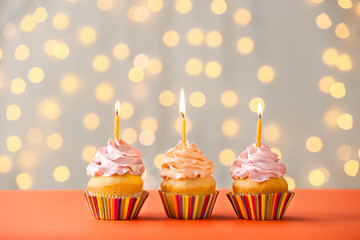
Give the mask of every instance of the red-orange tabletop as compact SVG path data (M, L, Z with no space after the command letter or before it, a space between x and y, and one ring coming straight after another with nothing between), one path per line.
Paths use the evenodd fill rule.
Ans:
M159 195L157 191L150 191L150 195L136 220L109 221L93 219L90 212L82 190L13 191L0 191L0 239L110 239L244 239L360 239L360 190L307 190L299 189L289 207L285 216L282 220L266 221L260 221L242 220L238 218L225 194L228 190L221 190L211 218L206 220L176 220L167 218L163 209Z

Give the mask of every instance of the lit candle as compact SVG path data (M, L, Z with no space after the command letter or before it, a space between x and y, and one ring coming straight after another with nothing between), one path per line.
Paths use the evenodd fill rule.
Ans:
M258 112L259 118L257 124L257 131L256 146L259 147L260 147L261 141L262 119L261 120L262 114L262 106L260 102L258 105Z
M119 115L120 107L120 103L121 102L117 101L115 107L115 113L114 126L115 124L114 129L114 138L115 142L118 141L119 141Z
M179 111L183 119L183 146L185 149L187 148L186 143L186 127L185 110L185 102L184 93L183 89L181 89L180 102Z

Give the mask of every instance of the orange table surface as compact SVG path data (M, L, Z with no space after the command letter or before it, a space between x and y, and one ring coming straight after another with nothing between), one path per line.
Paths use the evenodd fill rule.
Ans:
M82 190L54 190L32 191L0 191L0 239L110 239L114 238L119 239L207 239L342 239L360 239L360 189L347 190L343 189L325 190L314 190L298 189L291 204L282 220L266 221L243 220L238 218L225 194L230 190L221 189L211 218L204 220L177 220L167 218L162 206L158 191L150 191L150 195L136 220L107 221L93 219L90 212Z

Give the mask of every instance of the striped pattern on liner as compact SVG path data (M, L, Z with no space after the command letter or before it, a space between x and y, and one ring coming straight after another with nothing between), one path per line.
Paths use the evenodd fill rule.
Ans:
M267 194L247 194L241 195L237 194L233 194L233 191L226 194L239 218L251 220L277 220L282 218L295 194L294 192L290 192Z
M97 196L90 196L87 190L84 194L89 206L92 215L95 219L102 220L124 220L135 219L138 215L143 205L149 194L149 193L144 190L141 197L125 198L117 198Z
M192 196L172 194L159 191L160 196L166 213L169 218L182 219L205 219L210 217L212 213L217 197L219 192L217 190L215 193L207 195L198 195Z

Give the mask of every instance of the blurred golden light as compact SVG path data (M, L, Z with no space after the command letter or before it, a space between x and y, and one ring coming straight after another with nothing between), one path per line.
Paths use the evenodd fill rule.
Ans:
M228 90L224 92L223 91L221 98L221 100L222 104L226 107L231 107L235 106L238 100L237 94L233 91L232 90Z
M147 55L143 54L139 54L134 58L133 62L134 66L143 70L144 69L148 67L149 63L149 57Z
M344 166L344 170L345 172L348 176L352 176L353 177L357 175L359 168L359 161L354 160L350 160L346 162Z
M186 67L185 65L186 72L190 75L195 76L200 74L203 68L203 66L200 60L196 58L191 58L193 59L189 59L186 63Z
M359 17L360 15L360 2L358 2L356 6L356 12Z
M218 15L224 14L227 9L227 5L225 1L223 0L213 0L211 4L211 8L212 12Z
M87 145L89 146L84 147L82 151L82 156L83 160L87 162L91 162L95 156L97 152L97 150L96 146L92 145Z
M63 43L59 43L55 45L53 53L55 57L57 57L59 59L64 59L68 57L69 53L69 48L67 44Z
M229 149L225 149L221 151L219 155L219 160L222 165L226 166L230 166L234 160L235 160L236 156L233 150Z
M227 120L223 122L222 127L222 131L224 135L228 137L232 137L236 136L239 130L239 127L237 123L234 119L227 119Z
M54 27L58 30L63 30L67 28L69 24L69 20L68 16L64 13L61 12L61 13L56 14L52 20L52 23Z
M30 53L29 48L25 45L21 44L19 45L18 45L15 51L14 55L15 59L20 60L18 61L23 61L27 59L28 58Z
M165 157L165 154L161 153L159 154L157 154L154 159L154 164L156 168L160 169L161 166L164 161Z
M81 28L78 34L79 41L86 45L90 45L91 44L95 41L97 36L96 32L94 28L90 26L85 26Z
M326 13L322 13L318 15L316 19L316 25L321 29L327 29L331 27L332 23L331 19L329 17Z
M139 83L139 82L143 81L144 77L144 73L143 70L137 67L132 67L134 68L131 68L128 74L128 76L129 80L135 83Z
M175 7L177 11L181 14L185 14L191 11L192 7L192 3L191 0L177 0L175 4Z
M52 99L45 99L40 103L39 110L41 114L47 118L52 120L56 119L60 116L61 112L61 110L58 104Z
M323 54L322 58L325 64L330 65L328 66L332 66L335 65L338 57L338 53L336 49L334 48L329 48L325 50Z
M149 60L149 63L147 67L147 71L151 74L155 74L153 75L160 73L162 70L162 64L160 60L155 58L153 58Z
M60 166L58 167L54 170L53 175L54 179L58 182L64 182L68 180L70 176L70 172L68 168L69 167L64 166Z
M132 105L128 102L121 102L121 106L120 110L119 115L121 118L126 119L130 118L133 114L134 113L134 109Z
M153 144L155 140L155 134L151 131L142 131L139 136L139 141L142 145L147 146L149 146Z
M21 115L21 110L19 106L14 104L7 106L6 114L7 118L7 119L11 121L15 121L19 119Z
M325 0L311 0L315 3L320 3L324 1Z
M205 73L208 77L212 78L216 78L219 77L222 72L222 68L220 64L219 63L215 61L210 61L212 62L208 62L205 67Z
M330 109L325 112L323 117L324 121L328 127L329 127L333 128L337 126L337 120L340 115L340 111L336 109Z
M137 133L134 129L130 128L127 128L123 130L121 134L121 139L127 143L130 144L134 143L137 139Z
M98 100L102 102L106 102L110 100L113 96L113 88L109 85L111 84L106 83L102 83L97 87L95 91L95 95Z
M293 178L292 178L288 176L287 176L283 178L287 181L288 185L288 190L291 191L295 189L296 185L296 184Z
M163 0L148 0L147 5L149 10L153 12L159 12L163 7Z
M55 133L50 135L49 135L47 139L47 144L49 148L56 150L60 148L63 144L63 139L61 135L57 133Z
M32 186L33 182L33 179L30 174L24 173L20 173L22 174L17 175L16 180L17 186L18 184L19 189L24 190L28 189Z
M24 92L26 88L26 84L24 80L20 78L16 78L12 80L11 87L11 92L18 95L23 93Z
M36 128L32 128L27 131L26 137L28 141L29 142L33 144L39 143L42 139L42 134L40 130Z
M341 23L336 26L335 31L336 36L342 39L345 39L349 37L350 36L350 32L348 28L344 23Z
M345 113L347 114L342 114L338 117L337 121L337 125L340 126L338 127L344 130L350 130L353 126L353 119L352 115Z
M175 123L175 129L177 133L182 133L183 131L183 119L184 118L181 117L177 118L177 119ZM186 133L189 133L191 131L192 127L192 121L188 118L190 117L186 117Z
M149 9L143 6L136 6L131 8L130 8L128 12L128 16L129 20L133 21L134 22L143 22L147 21L150 15Z
M51 39L47 41L46 41L43 48L46 54L50 56L53 56L54 54L54 52L55 46L59 43L55 40Z
M107 11L111 9L113 5L113 0L97 0L97 6L100 10L105 11Z
M352 8L353 6L353 4L351 0L338 0L338 4L341 8L348 9Z
M263 133L264 139L265 139L270 142L275 142L279 139L280 135L280 131L279 127L275 124L269 124L265 126Z
M167 90L166 90L162 92L161 92L158 99L161 105L166 106L171 106L175 101L175 96L171 91Z
M350 159L351 155L351 147L348 145L342 145L337 148L336 153L337 157L341 160L344 160L345 161Z
M147 118L146 118L142 121L141 126L143 131L149 131L154 132L156 131L158 127L158 123L157 123L156 119L149 117Z
M266 83L270 82L273 80L275 73L274 75L274 71L272 67L268 65L263 65L258 69L257 76L260 81Z
M346 91L345 86L342 82L336 82L332 84L330 88L330 94L335 98L342 98L346 95Z
M190 95L189 100L190 104L195 107L201 107L205 104L206 100L206 99L205 95L201 92L197 91L199 92L195 92Z
M64 76L63 76L60 81L60 87L63 92L67 94L72 94L76 92L78 90L79 86L79 80L77 75L73 74L68 74Z
M128 46L124 43L118 43L118 44L114 46L113 50L113 54L116 58L121 60L126 59L129 55L130 51Z
M149 93L149 89L147 85L143 83L139 83L135 85L134 85L132 89L131 90L131 91L135 98L142 99L144 99L148 97Z
M321 139L320 138L316 136L311 136L313 137L309 137L306 141L306 147L308 151L313 152L319 152L322 148L323 144Z
M336 65L339 70L344 71L348 71L352 69L352 61L349 55L347 54L342 54L340 55L339 55L336 61Z
M12 152L16 152L20 150L22 145L22 143L21 139L17 136L9 136L6 141L7 145L7 147L8 151Z
M282 154L280 150L277 148L273 147L272 149L271 147L271 152L276 153L277 154L279 159L283 158L282 157Z
M317 187L323 185L325 182L325 174L319 169L315 169L310 172L308 178L309 181L312 185Z
M35 22L40 23L44 22L44 20L45 22L48 16L47 10L43 7L42 8L41 6L37 8L33 13L32 18L33 18Z
M9 157L5 155L0 155L0 173L5 174L3 173L7 173L11 170L12 166L13 165L11 160L10 157Z
M28 78L31 82L36 83L40 83L44 78L44 74L43 70L39 67L34 67L30 69L28 73Z
M324 76L324 77L320 79L319 83L319 87L322 92L326 93L330 93L331 86L335 83L335 79L333 77L329 76Z
M202 30L198 28L194 28L190 30L189 31L187 34L187 40L191 45L195 45L196 46L202 44L202 43L204 40L204 34Z
M240 8L242 9L237 10L234 16L234 18L235 22L241 25L246 25L250 22L252 17L250 12L249 10L245 8Z
M21 151L18 156L19 165L24 168L27 168L33 166L35 162L35 158L32 152L24 150L25 151Z
M258 106L260 102L262 107L263 112L265 108L265 103L263 99L259 97L256 97L252 99L251 100L249 103L249 107L252 112L257 113L258 113Z
M237 43L237 48L239 52L245 55L251 53L253 51L254 47L254 43L252 39L248 37L244 37L240 39L239 39Z
M210 31L206 36L205 41L207 45L214 48L219 46L220 44L221 46L222 40L222 35L217 31Z
M26 14L28 15L25 15L23 19L21 20L19 28L25 32L29 32L34 30L36 26L36 23L33 18L30 14Z
M163 34L163 42L166 46L171 47L176 47L174 46L178 45L180 39L178 34L177 32L173 30L169 30Z
M90 113L86 114L83 120L83 123L84 127L90 130L93 130L97 128L100 124L100 120L99 116L95 113Z
M93 59L93 63L92 64L94 69L99 72L104 72L108 70L110 66L110 61L108 57L104 55L98 55Z

